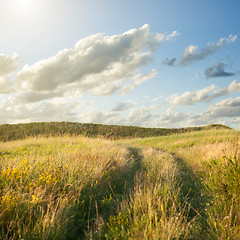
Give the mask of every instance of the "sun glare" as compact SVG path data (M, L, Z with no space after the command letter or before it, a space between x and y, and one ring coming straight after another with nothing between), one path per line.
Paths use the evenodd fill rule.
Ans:
M39 5L39 1L37 0L10 0L9 2L12 15L13 13L14 15L16 17L14 18L19 20L19 18L23 20L24 19L29 19L27 20L34 18L37 13L37 10Z
M15 0L14 3L14 7L16 11L20 11L24 13L25 12L31 11L34 5L33 3L35 2L32 0Z
M30 4L31 6L31 1L29 0L16 0L15 3L18 7L23 8L25 8L29 6Z

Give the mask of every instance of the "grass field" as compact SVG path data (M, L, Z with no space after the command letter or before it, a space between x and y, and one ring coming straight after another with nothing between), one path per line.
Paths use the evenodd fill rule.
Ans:
M103 138L89 138L85 136L38 136L15 140L0 142L0 239L240 239L240 173L239 150L239 132L225 128L208 128L201 130L148 138L137 138L114 140Z

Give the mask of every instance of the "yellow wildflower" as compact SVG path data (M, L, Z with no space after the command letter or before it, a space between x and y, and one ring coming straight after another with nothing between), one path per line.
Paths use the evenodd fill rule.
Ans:
M39 198L38 198L34 195L32 195L32 200L30 202L33 204L35 204L39 202Z

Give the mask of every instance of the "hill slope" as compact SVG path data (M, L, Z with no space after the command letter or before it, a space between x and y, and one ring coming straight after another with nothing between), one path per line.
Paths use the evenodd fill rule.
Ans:
M197 131L215 128L216 129L229 129L229 127L219 124L215 124L207 126L199 127L177 128L147 128L131 126L108 125L96 124L81 123L71 122L41 122L37 123L15 124L6 124L0 125L0 141L8 141L12 140L23 139L30 136L32 137L40 135L49 136L57 136L66 134L69 135L80 135L90 137L102 137L114 139L125 138L137 138L159 136L163 136L177 133L181 133L193 131Z

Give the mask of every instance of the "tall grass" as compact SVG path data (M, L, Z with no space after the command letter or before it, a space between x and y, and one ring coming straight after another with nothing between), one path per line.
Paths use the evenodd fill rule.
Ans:
M81 137L67 137L33 138L17 141L2 143L0 149L1 165L0 172L0 239L80 239L88 238L99 239L127 239L146 238L151 239L160 238L169 239L173 238L178 239L188 234L187 211L185 205L181 203L178 190L179 186L176 180L178 173L176 166L170 155L149 149L143 151L125 146L119 145L112 141L101 139L92 139Z
M168 136L152 138L127 140L127 143L135 146L154 147L162 150L172 155L178 164L178 168L182 170L182 180L185 193L188 188L187 201L196 213L190 232L191 239L240 239L240 165L239 142L239 132L232 130L216 130L212 129L206 131L194 132Z
M1 190L0 215L0 239L76 239L76 236L82 236L87 229L91 226L94 221L93 217L95 214L95 200L103 201L101 206L104 206L104 198L109 197L111 193L109 186L116 181L117 176L116 171L125 171L129 168L126 149L117 147L113 142L100 139L98 140L93 140L85 138L60 138L41 139L33 139L11 143L3 143L1 147L1 165L0 186Z
M100 232L93 234L93 239L100 239L104 238L109 239L183 239L187 238L189 234L190 222L187 221L188 213L188 206L187 206L181 202L179 191L180 185L177 181L179 173L176 164L170 155L149 148L142 151L142 160L143 169L135 176L135 185L129 196L125 196L121 203L116 215L114 216L110 215L108 222L99 230Z
M224 154L231 155L235 151L234 144L235 140L239 133L238 131L230 129L211 129L207 130L190 132L179 134L173 134L173 135L157 137L132 139L128 140L119 140L120 143L123 142L130 144L134 146L138 146L153 147L167 152L173 154L178 157L183 159L193 170L198 170L202 167L202 162L207 161L213 157L220 157Z
M239 152L238 141L235 147L236 147L236 151L230 156L223 155L221 158L212 158L209 162L205 164L204 174L202 177L207 190L207 194L210 196L211 200L207 209L206 208L207 216L207 220L209 224L209 229L208 234L209 238L222 239L240 239L240 156Z
M238 132L232 130L210 129L208 130L151 138L115 141L98 138L92 139L85 137L62 136L56 137L38 137L0 143L0 238L5 240L26 239L153 239L240 239L240 172Z

